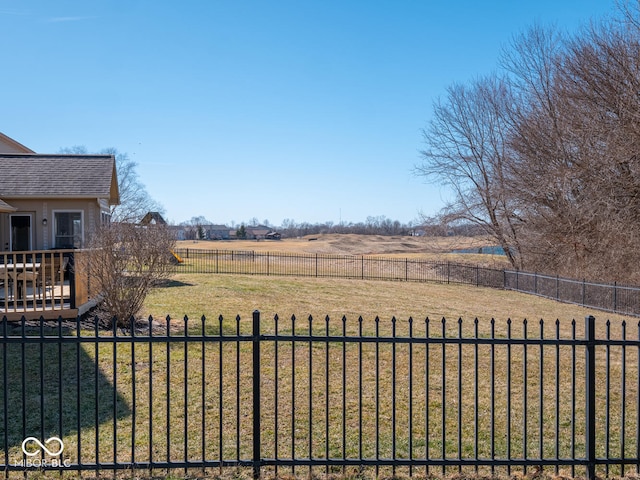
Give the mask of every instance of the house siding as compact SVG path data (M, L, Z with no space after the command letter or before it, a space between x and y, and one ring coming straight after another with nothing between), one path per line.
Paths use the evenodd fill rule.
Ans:
M10 247L10 215L32 214L32 249L47 249L54 248L55 239L53 213L59 211L81 211L83 216L84 242L88 241L88 235L100 225L102 209L95 199L65 200L31 200L11 199L10 203L18 210L10 214L0 214L0 251L8 251ZM43 226L43 219L47 218L47 225Z
M18 153L34 153L33 151L1 133L0 134L0 153L5 153L9 154Z

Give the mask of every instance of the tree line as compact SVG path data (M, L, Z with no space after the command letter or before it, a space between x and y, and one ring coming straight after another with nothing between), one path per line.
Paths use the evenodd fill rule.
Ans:
M306 222L300 222L287 218L283 220L280 226L274 225L266 219L261 222L255 217L238 225L232 223L229 230L235 230L238 238L244 238L241 233L245 227L263 225L281 234L283 238L293 238L311 235L334 233L346 234L395 235L414 235L420 231L434 235L446 234L439 225L425 226L424 222L412 221L405 223L382 216L368 216L364 222L345 222L335 223L331 221L314 223ZM188 239L205 238L197 235L207 225L215 224L203 216L196 216L179 224L187 230ZM470 234L468 228L455 226L454 231ZM478 234L478 229L474 229L474 234Z
M413 235L418 228L414 222L404 223L397 220L390 219L385 216L368 216L364 222L345 222L335 223L330 221L317 223L301 222L297 222L291 219L284 219L278 230L284 237L293 238L308 235L313 235L326 233L384 235Z
M456 83L448 87L445 95L434 103L431 120L423 130L424 148L415 173L452 188L454 198L439 215L444 223L470 222L480 227L502 246L514 268L571 276L633 282L640 281L638 262L640 258L640 8L637 1L618 5L612 15L584 27L577 33L569 35L555 28L535 25L513 39L503 51L497 72L466 83Z

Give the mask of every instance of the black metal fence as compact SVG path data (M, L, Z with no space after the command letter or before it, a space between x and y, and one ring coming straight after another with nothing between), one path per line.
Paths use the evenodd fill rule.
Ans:
M373 256L334 255L324 254L299 254L246 251L182 249L175 251L183 262L176 266L176 272L189 273L202 273L301 276L425 282L455 283L513 290L533 294L610 312L640 316L640 287L590 282L528 272L516 271L452 262L402 258L388 258Z
M631 286L590 282L585 280L578 280L527 272L510 271L504 270L504 288L519 291L574 304L595 308L606 311L636 316L640 316L640 288Z
M251 318L152 321L126 332L116 329L104 331L81 322L4 322L0 325L1 437L0 467L9 476L35 470L76 471L128 470L155 475L165 473L206 476L232 470L234 476L338 474L366 476L393 475L504 474L544 472L584 477L637 475L640 467L640 323L627 333L627 323L613 325L587 316L585 322L480 322L413 320L281 318L263 319L256 310Z
M176 272L189 273L219 273L262 275L272 275L379 280L418 281L431 281L447 283L464 283L499 287L503 287L503 270L487 268L472 265L404 258L390 258L371 256L337 255L329 254L305 254L223 250L180 249L176 251L182 262L176 266Z

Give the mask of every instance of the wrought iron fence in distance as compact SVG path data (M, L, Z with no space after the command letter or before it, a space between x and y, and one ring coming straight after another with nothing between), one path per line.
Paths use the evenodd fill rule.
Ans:
M462 284L511 290L538 295L559 301L610 312L636 316L640 316L640 287L592 282L545 275L531 272L515 271L454 262L401 258L388 258L376 256L333 255L325 254L299 254L247 251L181 249L176 251L184 262L175 266L175 272L188 273L241 274L254 275L341 278Z

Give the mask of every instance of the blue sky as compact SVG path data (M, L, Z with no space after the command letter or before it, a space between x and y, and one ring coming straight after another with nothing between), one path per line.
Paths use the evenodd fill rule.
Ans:
M614 0L367 0L179 0L0 0L0 36L2 72L0 79L0 131L40 153L57 153L61 148L84 144L92 153L112 146L138 162L138 172L149 193L165 207L167 220L177 223L201 215L216 223L237 224L255 218L279 225L285 217L300 222L358 222L375 215L407 222L439 211L448 193L414 176L411 169L420 161L421 131L429 120L433 103L452 82L464 82L495 71L501 47L533 23L552 24L572 32L590 20L614 12Z

